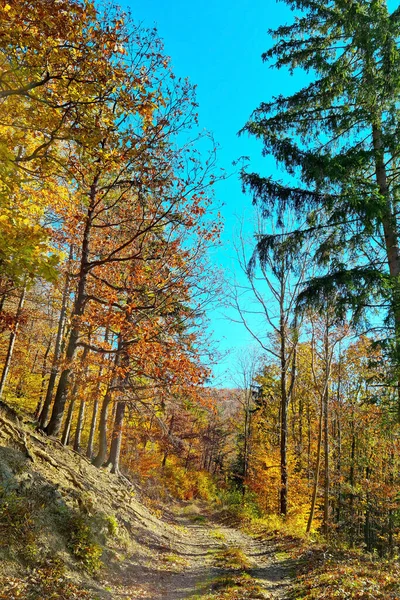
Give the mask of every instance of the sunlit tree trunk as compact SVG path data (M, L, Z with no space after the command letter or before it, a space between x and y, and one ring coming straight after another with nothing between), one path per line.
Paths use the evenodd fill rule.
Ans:
M329 327L326 325L324 346L325 354L324 358L325 362L325 388L323 398L324 428L324 506L323 529L324 534L327 535L329 530L329 503L330 483L329 444L329 382L330 370L329 347Z
M323 424L323 396L321 396L320 405L320 411L318 432L317 451L316 463L315 468L314 477L314 481L311 504L309 517L306 530L306 533L310 533L314 517L315 510L318 491L319 478L321 461L322 446Z
M4 388L7 380L8 375L12 360L14 348L17 336L21 315L23 308L25 299L26 291L26 287L25 285L20 296L18 305L15 317L15 322L14 327L10 335L8 347L0 381L0 399L1 401L4 392Z
M92 414L89 437L87 446L86 455L90 460L93 458L93 450L96 427L97 423L99 403L99 398L101 389L103 370L105 357L103 356L101 364L99 368L98 377L96 388L94 394L94 399L93 403ZM109 329L107 328L104 335L104 342L108 344L109 334Z
M72 396L68 407L67 415L65 420L64 427L61 439L62 444L65 446L69 444L72 424L73 413L75 405L77 389L77 385L74 386L71 396Z
M35 412L35 419L37 419L41 411L43 402L43 398L45 382L46 377L47 373L47 363L48 357L53 341L50 336L49 342L47 346L44 354L41 372L41 384L39 396L39 400Z
M117 352L115 353L114 366L114 372L103 399L99 422L99 444L97 456L91 462L97 467L101 467L105 462L107 454L107 427L109 406L111 405L114 388L117 386L120 379L118 369L121 359L121 352L122 344L121 339L119 336Z
M85 418L85 410L86 402L84 398L82 398L80 404L79 412L78 417L75 433L74 442L74 449L76 452L80 452L81 446L81 439Z
M107 462L107 466L111 466L111 473L119 473L120 454L122 442L122 436L124 420L126 405L126 401L118 401L116 408L115 417L112 435L112 439L111 444L109 457Z
M86 453L87 458L92 459L93 455L93 450L95 433L97 422L99 402L99 398L101 383L100 379L99 379L95 392L92 413L92 417L91 421L89 437L88 442ZM100 370L99 377L102 375Z
M55 384L58 373L58 362L60 358L62 349L62 342L64 333L70 287L70 273L67 271L62 297L62 301L57 330L54 353L51 370L47 387L46 396L39 417L39 425L42 429L47 425L53 394ZM73 249L71 245L70 250L70 262L72 259Z

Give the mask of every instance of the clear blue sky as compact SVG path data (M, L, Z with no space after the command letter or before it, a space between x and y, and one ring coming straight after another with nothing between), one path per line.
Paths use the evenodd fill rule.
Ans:
M121 6L130 8L134 19L149 27L156 25L160 36L164 41L166 54L171 57L175 75L188 78L197 86L200 126L212 132L219 146L219 164L229 172L233 171L232 162L242 156L250 156L252 169L270 173L274 166L270 159L261 159L261 144L244 136L238 137L237 133L260 102L280 93L285 94L295 89L294 83L286 73L270 69L261 59L261 55L272 43L266 31L291 20L292 16L285 4L271 0L193 0L189 2L185 0L120 0ZM223 204L222 212L224 220L223 245L212 258L215 263L226 269L239 271L235 265L232 241L238 218L245 214L248 219L252 212L251 197L243 195L239 178L235 176L218 184L216 191L217 201ZM219 309L210 314L213 337L219 341L220 350L225 353L232 348L232 357L227 356L215 369L217 385L233 386L235 382L226 371L233 367L235 351L244 352L253 342L243 326L231 322L223 316L226 311Z

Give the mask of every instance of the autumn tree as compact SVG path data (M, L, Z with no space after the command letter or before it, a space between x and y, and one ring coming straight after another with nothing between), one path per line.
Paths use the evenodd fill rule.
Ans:
M183 150L175 147L173 137L186 127L188 116L183 112L187 105L194 118L192 88L185 82L175 82L160 51L160 44L153 32L143 32L143 39L137 38L139 34L136 30L130 39L132 55L126 54L126 68L120 83L119 96L110 107L95 110L82 121L81 128L97 129L98 144L81 147L71 169L78 191L74 212L63 215L67 230L71 231L80 259L76 281L76 292L72 326L66 350L66 366L60 376L52 414L47 430L51 434L58 434L70 383L71 367L79 342L79 337L85 329L85 312L90 311L90 304L112 305L114 296L118 296L118 283L113 282L114 272L125 263L139 261L156 262L159 258L153 255L150 238L155 239L168 227L171 241L178 226L185 226L186 221L191 228L202 213L200 190L205 184L206 174L199 174L198 159L192 158L192 164L187 170L185 186L179 172L185 169L184 158L191 149L186 145ZM94 291L99 281L104 287L100 293L90 293L90 285ZM189 223L189 217L182 214L184 210L193 212ZM172 82L169 89L166 79ZM168 94L168 102L163 98Z
M247 281L244 285L237 284L233 286L230 295L230 304L236 309L239 321L243 324L263 350L271 359L279 363L281 408L280 413L280 474L281 478L280 505L280 513L286 516L288 508L288 482L287 465L288 427L288 408L295 387L297 347L301 322L301 318L296 311L297 298L302 289L309 266L309 255L307 245L297 244L286 232L287 225L281 219L279 236L273 244L266 244L262 247L257 246L251 255L247 256L247 249L241 235L237 253L240 265ZM255 233L255 239L263 237L265 230L271 225L260 218ZM250 323L249 317L253 313L260 316Z
M82 141L82 133L87 139L88 131L81 131L81 114L112 100L119 67L118 45L126 33L118 33L123 21L114 11L102 18L91 3L68 0L51 5L45 0L33 3L23 0L10 3L2 2L0 7L3 33L0 43L1 68L0 99L1 129L0 181L1 233L0 260L3 285L8 281L18 283L24 278L33 279L38 276L54 279L58 256L52 244L44 219L46 210L66 197L66 192L58 177L64 175L68 156L65 152L65 143L72 139Z

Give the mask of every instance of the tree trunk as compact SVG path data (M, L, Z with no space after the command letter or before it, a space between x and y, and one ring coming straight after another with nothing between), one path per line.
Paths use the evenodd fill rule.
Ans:
M71 395L71 399L62 437L62 443L65 445L69 445L72 424L73 412L75 405L76 399L78 395L78 391L81 384L81 381L75 378L74 384ZM89 351L88 347L86 346L82 354L81 360L84 365L84 376L86 375L87 369L86 362ZM78 425L79 423L79 417L78 419Z
M87 448L86 455L89 460L91 460L93 456L93 452L94 438L96 428L99 404L98 397L100 390L100 386L98 386L96 390L96 395L94 400L90 430Z
M72 371L72 364L77 349L81 326L80 319L84 313L86 301L86 288L89 265L89 251L90 237L96 192L97 179L96 178L91 187L90 200L90 204L86 218L85 228L83 236L82 247L82 251L76 298L72 318L72 324L66 351L66 362L67 366L62 371L58 384L51 417L49 422L45 429L48 435L58 435L60 430L65 409Z
M79 388L81 391L81 399L80 406L76 428L75 432L74 443L74 450L80 453L80 445L82 430L84 425L85 415L85 404L86 400L85 396L85 392L82 388L82 380L78 380L74 386L73 391L73 401L77 397ZM86 377L88 368L87 361L87 357L89 353L89 348L90 347L86 346L82 354L81 361L83 365L83 380L84 382ZM89 336L89 343L90 341L90 334Z
M355 471L355 456L356 446L355 427L354 404L352 408L351 433L351 457L349 477L349 482L351 491L350 492L349 506L351 523L350 526L350 541L352 546L354 545L356 529L355 523L354 508L354 501Z
M342 506L342 488L341 484L342 470L342 440L341 421L339 412L338 410L337 421L337 466L336 464L338 482L337 489L337 497L336 518L336 522L340 525Z
M317 496L318 492L319 474L320 470L321 456L322 445L323 423L323 396L321 395L320 409L319 428L318 432L317 453L316 465L315 470L313 491L310 512L306 530L306 533L310 533L314 516Z
M122 439L122 434L124 419L126 404L123 400L117 403L111 444L110 453L107 463L107 466L112 465L111 472L119 474L119 464L120 454Z
M391 559L393 558L394 552L394 544L395 522L395 510L393 504L397 504L397 493L393 494L395 477L394 478L395 467L394 444L394 439L391 440L392 448L391 446L389 465L389 478L390 490L388 522L388 553Z
M369 479L371 475L371 468L367 464L365 477L367 481L366 502L365 514L364 533L364 539L366 547L367 552L371 552L373 548L372 547L371 524L371 504L369 488Z
M167 445L169 442L169 436L171 436L173 431L174 419L175 415L173 413L171 416L168 432L168 436ZM169 451L168 447L167 447L164 452L161 467L162 465L162 469L164 469L166 465L166 462L168 457Z
M246 488L245 482L248 474L249 452L250 423L251 415L250 411L251 405L251 389L246 389L244 393L245 394L244 413L245 418L244 423L244 436L243 459L242 484L242 492L245 496Z
M8 348L4 365L2 375L0 381L0 400L1 400L8 375L12 359L15 343L17 336L21 314L24 304L26 292L26 286L24 286L23 290L20 297L16 313L15 322L14 328L10 335Z
M287 384L286 379L287 375L286 371L287 367L286 354L286 329L284 325L283 317L281 312L280 341L281 346L280 350L281 372L280 376L281 398L281 410L280 433L280 515L287 516L288 490L287 455L287 445L288 423L287 421L288 409Z
M6 293L4 293L1 295L0 302L0 312L2 312L4 307L5 301L7 297Z
M311 441L312 443L311 434L311 413L310 400L307 396L307 406L306 410L307 422L307 479L309 486L312 478L311 469Z
M74 442L74 449L76 452L80 452L81 440L82 432L84 424L85 416L85 406L86 402L82 397L80 404L78 419L76 427Z
M329 528L329 501L330 483L329 460L329 388L328 384L330 371L329 366L329 327L326 325L324 349L325 349L325 378L324 401L324 461L324 507L323 530L324 534L327 535Z
M96 428L98 413L99 402L99 398L101 386L101 380L102 376L105 357L103 355L101 366L99 367L98 380L96 388L94 395L94 401L93 406L91 423L86 455L89 460L92 460L93 454L94 439ZM104 338L104 342L108 343L109 336L109 332L108 327L105 332Z
M61 441L64 446L69 444L71 429L73 413L74 408L75 404L76 393L76 389L74 388L68 409L67 416L65 421L64 428Z
M99 468L103 465L106 459L107 451L107 423L109 406L112 400L113 391L119 381L118 367L120 366L122 344L121 337L119 337L117 350L114 361L114 372L111 381L108 386L106 393L103 399L99 423L99 446L97 455L92 461L93 465Z
M112 385L110 384L105 395L103 399L99 422L99 445L98 452L96 456L92 461L93 465L97 467L101 467L104 463L106 458L107 452L107 430L108 412L109 406L112 400L112 391L111 389Z
M59 318L55 344L55 347L51 370L44 402L39 418L39 425L42 429L46 427L49 415L53 392L58 372L58 362L61 355L62 341L66 317L69 293L70 281L69 273L67 273L62 296L62 303ZM70 262L72 259L73 250L71 245L70 250Z
M37 420L42 409L44 386L47 369L47 361L50 350L52 343L52 339L51 337L47 346L43 359L41 374L42 372L41 381L41 385L40 389L39 400L36 408L34 416Z

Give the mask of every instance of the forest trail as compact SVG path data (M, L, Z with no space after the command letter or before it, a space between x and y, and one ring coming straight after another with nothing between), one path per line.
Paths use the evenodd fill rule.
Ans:
M172 600L218 598L214 594L225 589L224 581L241 577L244 571L257 588L252 595L235 595L231 598L252 598L283 599L290 583L291 561L277 554L273 542L254 538L239 529L221 522L217 515L210 512L206 505L199 506L192 504L176 510L173 518L178 533L176 539L171 539L162 547L154 547L152 556L148 561L138 560L137 556L128 557L121 566L120 573L122 584L115 588L113 598L130 600L144 598L155 600Z

